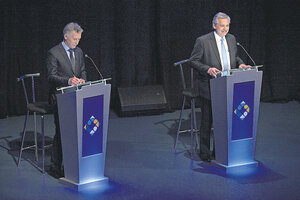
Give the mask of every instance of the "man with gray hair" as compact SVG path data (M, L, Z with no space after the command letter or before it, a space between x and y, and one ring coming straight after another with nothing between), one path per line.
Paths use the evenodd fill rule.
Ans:
M53 141L51 159L52 164L51 166L50 173L58 178L63 176L62 161L62 152L60 130L59 123L59 119L56 100L56 88L83 83L87 80L84 59L82 50L77 46L81 38L83 30L77 23L71 22L64 27L63 32L63 41L49 50L48 53L46 66L47 64L49 87L49 103L54 105L54 120L56 131Z
M250 66L244 64L244 63L237 55L237 46L235 37L231 34L229 34L230 18L227 14L220 12L213 17L212 26L214 31L197 38L190 59L190 63L193 68L197 70L195 85L198 89L200 100L201 116L200 139L200 156L201 160L210 162L210 160L214 158L214 151L210 153L210 133L212 126L212 113L210 91L210 79L216 77L217 73L221 71L226 71L235 68L246 68Z

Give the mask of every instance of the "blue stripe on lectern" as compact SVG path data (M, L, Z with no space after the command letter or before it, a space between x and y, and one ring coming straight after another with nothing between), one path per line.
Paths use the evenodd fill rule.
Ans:
M233 103L232 124L232 140L238 140L242 139L251 138L253 137L253 124L254 96L254 88L255 82L253 81L249 81L251 82L236 83L234 84Z
M83 99L83 111L82 144L82 157L90 156L96 154L102 153L103 151L102 147L103 145L103 95L98 95L100 96L96 96Z

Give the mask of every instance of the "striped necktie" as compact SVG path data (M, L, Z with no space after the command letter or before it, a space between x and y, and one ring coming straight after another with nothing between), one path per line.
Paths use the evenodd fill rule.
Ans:
M75 59L73 53L74 53L74 49L69 48L68 50L70 54L70 59L73 71L75 72Z

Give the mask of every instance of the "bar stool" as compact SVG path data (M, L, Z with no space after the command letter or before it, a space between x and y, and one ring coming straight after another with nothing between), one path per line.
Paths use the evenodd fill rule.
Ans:
M196 118L195 109L195 98L199 96L198 92L195 90L194 85L194 80L193 82L194 77L193 72L194 74L194 70L191 66L190 69L191 87L187 87L184 74L182 65L185 63L189 62L188 58L187 60L184 60L174 63L174 66L178 66L180 71L180 75L183 89L182 93L183 97L183 101L179 119L179 123L174 147L174 151L176 154L176 147L178 142L179 134L181 133L190 132L191 141L190 144L190 150L191 156L193 159L194 149L194 133L196 137L196 145L200 146L199 145L197 133L198 135L199 131L197 128ZM186 130L181 130L182 116L184 110L186 99L187 98L191 99L190 100L191 106L191 120L190 129Z
M17 79L18 82L22 82L26 103L27 109L24 125L22 136L21 144L18 161L17 165L19 168L22 155L22 151L28 149L35 148L35 159L37 163L36 166L44 175L45 171L44 167L45 155L45 149L44 128L44 115L52 113L52 106L47 103L49 102L36 102L35 99L35 95L34 78L40 76L40 73L36 73L34 74L27 74ZM33 114L34 120L34 145L24 147L24 142L26 134L27 120L30 112L34 113ZM41 121L42 143L42 167L38 167L38 154L37 133L37 129L36 114L39 114L41 117ZM25 79L28 79L26 78L31 78L31 91L32 101L30 101L28 97L28 93L26 89Z

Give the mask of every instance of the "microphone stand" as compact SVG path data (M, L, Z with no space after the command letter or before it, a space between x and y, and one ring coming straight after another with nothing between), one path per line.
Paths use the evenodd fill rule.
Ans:
M99 75L101 79L104 79L98 68L91 57L90 57L86 54L85 53L85 57L89 59L93 64Z
M239 46L240 46L247 55L251 60L253 63L255 67L256 65L256 63L255 62L246 50L238 41L237 44Z

